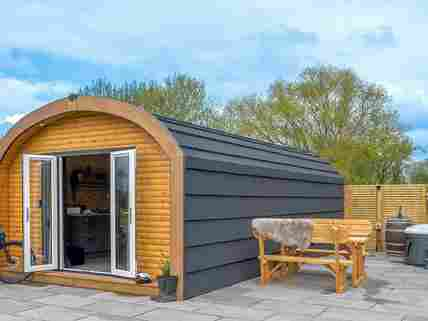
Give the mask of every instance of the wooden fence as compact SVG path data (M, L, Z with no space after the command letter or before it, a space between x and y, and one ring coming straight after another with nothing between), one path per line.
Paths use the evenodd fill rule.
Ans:
M384 246L384 229L386 219L397 214L401 205L405 214L415 223L419 224L428 223L427 206L427 185L349 185L345 187L345 218L368 219L376 228L376 232L374 232L369 244L370 249L383 250Z

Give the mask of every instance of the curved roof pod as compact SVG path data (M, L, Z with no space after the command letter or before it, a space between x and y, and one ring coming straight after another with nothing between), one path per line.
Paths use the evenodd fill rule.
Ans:
M20 145L46 125L69 116L95 112L108 114L128 120L146 130L160 146L171 161L170 186L171 197L170 254L173 268L180 278L178 298L191 297L256 276L257 266L257 247L253 246L249 226L250 220L257 217L305 216L310 217L343 217L344 179L328 162L314 155L297 151L293 149L219 131L168 118L150 114L133 105L104 98L88 97L75 97L51 103L31 113L17 123L0 143L0 165L6 164Z
M0 141L0 163L6 159L9 154L13 155L13 151L48 124L60 119L76 113L94 112L107 114L127 120L139 126L152 136L162 149L171 161L171 180L170 184L171 194L171 231L170 254L173 271L178 275L180 279L177 297L179 300L183 298L183 274L184 269L183 264L183 212L183 186L184 166L183 153L175 138L165 126L157 119L147 112L141 107L111 99L98 97L87 96L75 97L71 97L55 101L44 106L28 114L12 127L8 132Z

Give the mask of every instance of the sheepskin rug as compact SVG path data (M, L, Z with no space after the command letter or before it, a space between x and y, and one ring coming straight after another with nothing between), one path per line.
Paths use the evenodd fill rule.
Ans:
M252 227L256 234L264 236L277 242L286 247L303 250L309 247L311 243L313 228L313 222L309 219L287 219L265 218L260 218L252 220Z

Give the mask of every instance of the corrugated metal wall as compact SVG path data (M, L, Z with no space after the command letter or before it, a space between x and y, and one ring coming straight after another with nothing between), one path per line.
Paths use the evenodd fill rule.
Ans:
M410 217L414 223L422 224L423 223L428 223L427 208L427 185L402 185L349 185L345 187L345 215L347 218L364 219L368 219L375 227L378 223L381 229L378 233L374 233L369 245L371 249L376 249L376 243L379 250L383 248L384 244L384 226L385 220L392 216L396 216L401 205L403 209L404 213Z

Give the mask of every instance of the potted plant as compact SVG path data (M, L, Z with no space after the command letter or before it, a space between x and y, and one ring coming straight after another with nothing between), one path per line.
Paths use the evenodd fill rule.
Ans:
M169 257L166 257L164 260L161 271L161 275L158 277L157 282L158 280L158 285L161 297L165 297L175 295L175 294L177 287L177 276L175 276L171 275L171 263Z

